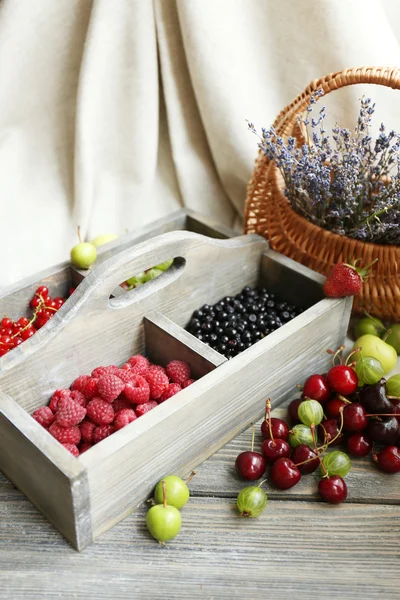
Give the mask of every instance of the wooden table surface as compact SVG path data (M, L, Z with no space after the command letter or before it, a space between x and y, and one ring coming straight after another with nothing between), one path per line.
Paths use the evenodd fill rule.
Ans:
M353 461L352 470L346 478L349 494L347 501L337 507L320 502L316 491L317 474L304 476L298 485L284 493L265 486L269 499L268 507L258 519L238 518L235 508L236 495L245 484L234 473L234 462L238 453L250 448L251 431L247 430L200 466L190 484L191 498L182 512L182 528L179 536L163 548L147 532L145 524L146 505L102 536L82 553L76 552L15 487L0 474L0 598L6 600L82 599L87 600L130 599L166 600L177 597L181 600L230 598L288 600L332 599L351 600L400 600L400 475L381 474L371 463L370 457ZM280 407L273 413L282 417L286 412ZM257 426L256 446L260 447L261 437Z

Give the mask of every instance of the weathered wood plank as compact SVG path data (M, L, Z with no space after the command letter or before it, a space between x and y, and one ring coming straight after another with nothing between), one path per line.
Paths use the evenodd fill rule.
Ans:
M1 600L36 600L49 599L78 600L143 599L162 600L178 596L185 599L227 600L237 596L244 599L263 598L307 600L316 595L327 600L342 598L349 600L399 600L398 572L400 565L398 542L400 531L400 513L398 507L349 504L334 507L321 503L271 500L262 516L252 520L238 518L230 500L192 497L182 512L182 528L178 537L163 548L150 537L145 528L145 507L141 508L81 554L75 553L62 538L29 503L0 476L0 561Z

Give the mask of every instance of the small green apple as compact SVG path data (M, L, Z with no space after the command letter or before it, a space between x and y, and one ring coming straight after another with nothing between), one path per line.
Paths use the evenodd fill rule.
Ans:
M114 234L102 234L95 237L91 240L91 244L92 244L96 247L98 247L118 238L118 235Z
M87 269L96 261L97 253L96 248L93 244L86 242L81 242L74 246L71 251L70 256L71 261L73 265L81 269Z
M397 354L400 355L400 324L393 324L387 329L391 330L391 333L386 337L385 342L391 346L395 349Z
M395 349L377 336L369 334L365 334L357 339L352 349L361 348L361 350L353 355L356 362L360 356L376 358L381 364L385 374L389 373L395 366L397 362L397 354Z

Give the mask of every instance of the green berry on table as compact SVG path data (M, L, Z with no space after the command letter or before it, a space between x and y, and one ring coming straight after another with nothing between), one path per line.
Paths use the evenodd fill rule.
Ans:
M171 259L169 260L157 265L156 265L155 269L156 268L162 271L166 271L172 264L173 263L173 259Z
M325 455L322 460L324 468L321 469L322 474L328 473L328 476L338 475L341 477L345 477L351 469L351 463L350 459L346 453L339 451L334 451Z
M375 317L368 316L363 318L359 319L355 326L355 334L356 338L360 337L366 334L374 335L380 337L383 332L385 331L385 327L381 320Z
M249 486L244 488L239 492L236 505L241 517L256 518L263 512L267 505L268 500L267 495L263 489L259 486Z
M394 348L383 340L376 336L368 334L366 334L357 339L352 349L358 348L362 349L353 355L356 362L361 356L365 357L369 356L379 360L384 370L385 374L390 372L395 366L397 362L397 354Z
M378 382L384 375L384 370L380 361L373 357L365 357L361 356L357 361L354 368L356 373L358 377L358 384L360 387L366 384L370 385Z
M178 535L181 527L181 515L179 511L176 507L167 504L166 491L166 483L163 479L161 483L162 488L163 500L163 504L158 504L150 508L146 516L146 522L148 530L153 537L162 544L172 539Z
M168 505L173 506L178 509L181 509L188 501L190 493L187 485L181 478L175 475L169 475L157 484L154 494L154 501L158 504L163 504L163 482L165 482L166 498Z

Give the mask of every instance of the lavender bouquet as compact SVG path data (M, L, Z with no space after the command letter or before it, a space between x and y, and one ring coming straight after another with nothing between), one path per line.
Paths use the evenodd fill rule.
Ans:
M376 107L369 98L362 98L357 125L353 131L337 126L332 129L332 142L324 127L326 107L322 107L317 118L311 118L311 113L318 97L324 94L320 89L312 97L304 115L298 119L305 132L305 144L297 147L295 138L290 137L286 140L276 135L274 128L264 129L258 134L253 124L249 123L249 127L259 138L259 147L277 166L282 174L285 184L285 194L294 210L316 225L340 235L372 243L400 245L400 135L393 131L387 133L384 124L380 126L378 137L374 141L369 134L371 119Z

